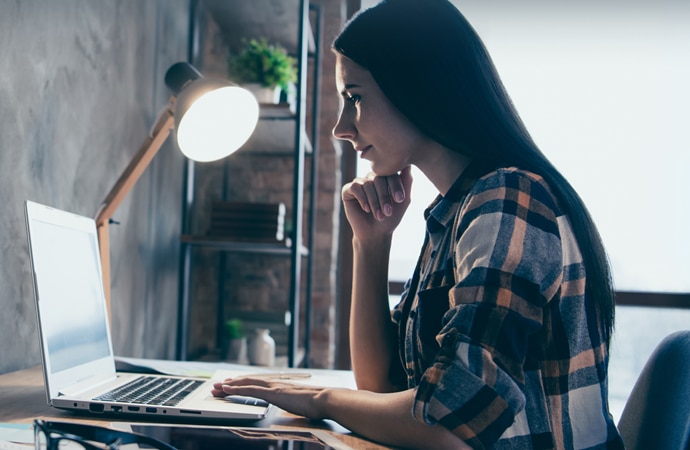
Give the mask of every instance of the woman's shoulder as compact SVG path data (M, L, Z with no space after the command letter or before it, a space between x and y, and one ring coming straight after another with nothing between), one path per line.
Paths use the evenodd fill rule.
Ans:
M514 166L507 167L501 167L495 168L478 179L476 182L487 185L495 184L502 185L511 184L522 179L530 183L538 183L548 187L543 177L537 173Z
M540 202L552 204L556 206L558 202L549 185L542 176L534 172L516 167L515 166L496 168L478 178L470 190L470 195L477 195L483 193L492 192L496 195L503 197L512 197L518 193L526 194Z

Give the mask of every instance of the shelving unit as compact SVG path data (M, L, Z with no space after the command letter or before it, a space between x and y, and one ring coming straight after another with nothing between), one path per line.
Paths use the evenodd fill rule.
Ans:
M257 158L291 157L294 161L291 204L292 208L291 225L286 242L268 243L239 242L191 233L190 215L194 210L196 192L194 182L195 168L193 163L189 163L187 174L187 187L183 201L183 233L181 237L181 255L177 357L181 360L189 359L190 309L193 303L191 282L194 265L193 251L202 249L219 252L218 277L218 297L216 313L216 346L221 347L223 325L226 320L224 302L226 256L231 253L289 258L289 289L285 290L288 297L287 366L294 367L308 364L310 322L312 255L309 250L313 245L315 221L315 204L317 180L318 148L308 138L307 125L312 136L318 136L318 97L319 73L320 9L306 0L294 0L277 3L270 0L257 0L250 2L239 0L205 0L203 5L217 23L227 40L236 41L244 37L266 37L269 41L281 44L298 59L298 78L294 113L283 105L261 105L260 122L253 136L240 151ZM308 201L305 205L305 166L310 163ZM306 310L304 324L300 321L301 313L300 308L303 293ZM307 124L307 99L311 100L311 121ZM281 311L265 311L276 316ZM300 330L305 337L300 344ZM224 185L223 198L228 194ZM307 246L303 241L305 229ZM303 281L303 262L306 270ZM314 69L309 70L310 61Z

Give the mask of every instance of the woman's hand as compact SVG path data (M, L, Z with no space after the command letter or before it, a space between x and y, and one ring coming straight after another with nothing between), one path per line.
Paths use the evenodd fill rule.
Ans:
M260 398L288 412L315 420L326 418L317 405L316 398L327 388L309 386L293 383L276 381L258 377L237 377L215 383L212 392L213 396L221 398L230 395L239 395Z
M357 178L344 186L341 193L346 215L356 237L376 238L385 235L390 235L399 224L410 202L410 194L412 182L411 167L407 166L398 174L387 176L378 176L372 173L363 178Z
M412 412L415 393L413 389L385 394L353 389L316 387L248 376L229 379L214 384L212 394L217 397L223 397L229 395L240 395L261 398L286 411L314 420L331 419L348 429L369 439L397 448L424 449L469 449L469 447L441 425L427 425L413 418Z

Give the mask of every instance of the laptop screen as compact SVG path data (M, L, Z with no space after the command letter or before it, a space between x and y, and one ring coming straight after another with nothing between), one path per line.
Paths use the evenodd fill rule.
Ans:
M37 298L39 303L39 320L50 372L57 373L93 361L110 356L111 352L108 332L96 231L93 220L62 211L34 204L27 204L30 242Z

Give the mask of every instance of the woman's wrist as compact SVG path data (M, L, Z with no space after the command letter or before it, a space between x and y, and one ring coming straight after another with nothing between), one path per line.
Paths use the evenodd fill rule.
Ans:
M320 420L331 419L335 420L337 415L335 410L337 402L337 391L347 391L350 389L340 388L324 388L313 397L313 408L317 415L317 417L312 417L312 419L318 419Z
M367 274L370 276L378 277L385 282L387 279L391 245L391 238L368 239L364 240L353 236L352 244L353 248L353 253L354 271L356 275L363 275ZM363 268L365 272L360 272Z
M353 251L357 252L358 251L366 253L373 253L378 254L383 251L387 253L390 251L392 239L392 235L383 235L381 236L366 236L362 237L358 236L353 236L352 241Z

